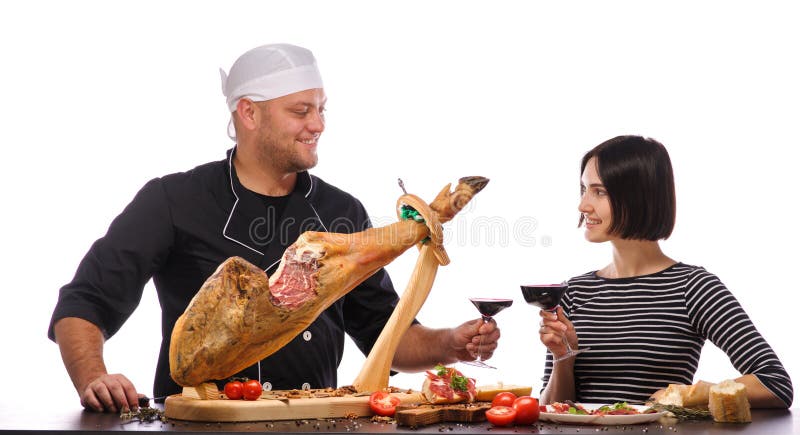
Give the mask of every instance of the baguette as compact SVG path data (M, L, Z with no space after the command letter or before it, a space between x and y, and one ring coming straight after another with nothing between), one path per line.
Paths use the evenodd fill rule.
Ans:
M511 392L517 396L529 396L532 391L532 386L524 386L509 384L504 384L502 382L492 385L477 386L476 401L492 401L497 394L503 392Z
M665 405L673 405L687 408L704 409L708 409L709 397L709 390L713 384L704 381L700 381L692 385L674 384L669 384L664 395L656 402Z
M708 406L715 422L731 422L742 423L751 422L751 413L745 385L731 380L727 380L715 385L710 388Z

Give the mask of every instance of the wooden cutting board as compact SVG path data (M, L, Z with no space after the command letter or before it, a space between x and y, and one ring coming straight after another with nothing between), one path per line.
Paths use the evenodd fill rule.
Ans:
M413 428L434 424L449 422L460 423L476 423L486 421L485 412L492 407L490 402L477 402L466 404L438 405L425 404L417 406L399 406L395 416L396 421L398 426L407 426Z
M287 420L319 418L340 418L354 416L360 417L373 415L368 404L369 396L319 397L312 397L280 400L276 399L261 399L253 401L220 399L214 400L205 400L187 397L182 395L172 395L165 400L165 416L172 419L211 422L233 422ZM402 404L412 404L424 401L420 392L391 394L399 398Z

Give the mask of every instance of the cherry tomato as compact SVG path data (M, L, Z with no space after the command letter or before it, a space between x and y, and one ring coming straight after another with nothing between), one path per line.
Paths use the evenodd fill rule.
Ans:
M501 392L496 395L492 401L492 406L502 406L511 407L517 397L513 392Z
M243 383L243 396L245 400L256 400L260 398L262 394L262 387L258 380L249 380Z
M400 403L400 399L395 396L393 396L386 392L382 391L377 391L372 393L369 399L370 410L377 415L390 417L395 414L397 405Z
M224 388L224 392L227 398L233 400L237 400L242 398L243 392L243 384L239 381L232 381L225 384Z
M521 396L516 399L513 404L513 407L516 411L515 423L519 425L529 425L534 423L538 420L540 412L538 399L527 396Z
M515 422L517 411L513 407L505 406L494 406L485 412L487 419L493 426L507 426Z

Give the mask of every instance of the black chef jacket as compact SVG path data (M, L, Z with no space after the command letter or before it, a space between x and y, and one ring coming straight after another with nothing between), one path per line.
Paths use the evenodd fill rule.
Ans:
M305 172L298 173L296 185L277 224L269 222L261 199L239 183L233 164L234 147L225 160L205 164L186 172L172 174L149 181L110 226L106 235L95 242L79 265L73 281L61 288L48 333L53 340L53 324L63 317L79 317L96 324L107 338L115 334L138 305L146 283L153 278L162 310L162 338L153 391L156 398L182 391L169 375L169 345L173 326L204 282L225 259L238 255L273 274L285 249L305 230L347 233L364 230L371 225L364 207L355 197ZM323 312L321 316L283 348L260 363L261 381L277 389L337 387L336 371L343 354L345 332L350 335L363 353L368 354L397 302L398 298L386 270L382 269ZM259 368L255 364L238 375L259 380Z

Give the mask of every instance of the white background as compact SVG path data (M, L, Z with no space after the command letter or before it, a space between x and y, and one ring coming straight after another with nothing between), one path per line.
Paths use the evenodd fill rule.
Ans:
M228 116L220 89L218 67L228 68L240 53L263 43L287 42L309 47L317 56L329 99L328 125L319 147L320 165L312 172L361 198L378 225L392 222L400 176L410 191L427 199L460 176L478 174L493 180L470 208L448 225L450 265L442 269L418 319L432 327L453 326L478 315L466 298L477 295L514 298L514 306L496 316L504 336L494 359L498 371L461 367L480 384L501 381L539 386L545 352L536 335L537 311L520 300L519 283L558 280L603 266L610 258L610 246L587 244L576 226L580 156L594 145L619 134L642 134L661 140L671 152L677 181L678 220L673 237L662 245L671 257L714 271L739 299L796 380L800 367L795 335L798 205L795 149L800 143L799 9L794 2L419 2L80 2L29 2L0 6L0 129L2 148L3 309L0 318L5 350L0 365L10 387L30 377L45 376L52 387L49 396L78 402L54 344L46 339L46 328L60 287L70 280L82 255L148 179L223 158L231 143L225 133ZM126 373L142 392L150 394L159 337L159 309L153 286L148 285L138 311L105 347L109 371ZM697 377L713 381L737 376L724 354L707 344ZM411 250L388 267L399 292L404 289L417 255ZM365 358L350 346L339 372L341 385L351 383ZM393 386L419 388L422 374L393 377Z

